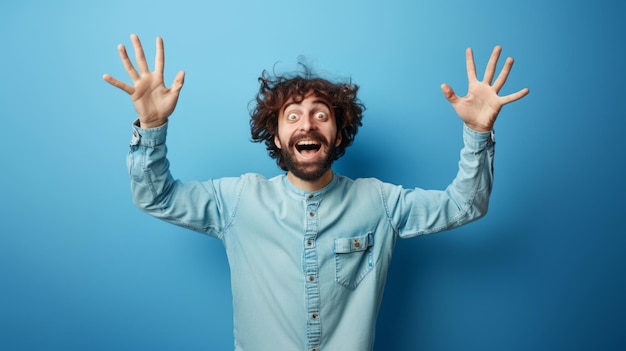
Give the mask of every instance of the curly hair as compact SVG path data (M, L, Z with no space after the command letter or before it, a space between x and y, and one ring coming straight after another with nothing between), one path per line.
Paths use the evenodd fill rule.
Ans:
M281 151L274 142L274 137L278 131L278 116L280 110L290 98L298 102L304 100L309 93L328 101L334 113L338 131L342 136L341 143L333 151L332 162L345 154L345 149L352 144L359 128L362 124L362 115L365 107L356 96L359 86L351 83L337 83L312 75L305 66L305 72L300 74L271 76L265 70L258 79L260 86L256 99L256 104L252 110L250 124L252 141L265 143L269 156L275 159L278 166L283 170L287 170Z

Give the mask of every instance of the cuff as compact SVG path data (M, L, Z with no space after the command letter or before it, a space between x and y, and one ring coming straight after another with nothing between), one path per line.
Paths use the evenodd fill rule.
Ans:
M132 126L133 130L133 135L130 144L132 146L136 146L136 145L152 147L165 143L168 123L166 123L158 127L154 128L150 128L144 129L139 126L139 121L138 119L133 122Z
M495 143L495 131L493 130L486 132L479 132L474 130L470 128L466 125L464 125L464 140L466 144L478 146L483 145L486 143Z

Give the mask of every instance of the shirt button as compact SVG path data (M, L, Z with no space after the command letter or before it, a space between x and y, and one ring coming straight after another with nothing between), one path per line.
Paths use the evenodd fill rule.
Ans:
M313 282L315 279L315 277L311 275L310 277L309 275L309 281Z
M312 240L307 240L306 245L310 247L310 245L311 247L313 243Z
M314 218L315 214L314 212L310 212L309 214L312 218L313 216Z
M308 197L308 199L311 199L315 196L313 194L309 194Z
M316 313L312 314L311 318L312 316L312 319L317 319L318 318L318 314L314 314Z
M357 241L354 242L354 247L357 248L361 247L360 246L360 243Z

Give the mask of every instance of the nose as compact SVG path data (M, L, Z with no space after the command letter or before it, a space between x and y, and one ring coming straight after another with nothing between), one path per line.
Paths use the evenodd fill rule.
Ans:
M310 115L306 115L301 118L301 122L300 129L303 131L307 131L314 130L316 126L314 119L314 117Z

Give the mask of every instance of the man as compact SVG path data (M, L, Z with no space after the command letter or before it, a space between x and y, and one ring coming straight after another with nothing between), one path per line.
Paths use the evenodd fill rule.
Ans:
M375 326L387 273L396 239L447 230L475 220L485 215L492 186L494 146L492 129L501 107L526 95L528 88L503 97L498 96L514 62L508 58L500 74L492 85L501 48L496 46L489 60L483 80L477 80L472 51L468 49L466 55L469 88L467 97L458 97L448 85L442 85L442 91L464 123L464 144L457 176L445 191L406 189L374 179L349 179L334 173L331 166L352 142L361 122L363 107L357 98L358 85L338 84L309 76L269 77L264 73L250 123L253 140L265 143L270 155L287 174L268 179L254 174L184 184L173 179L169 171L165 143L168 118L175 108L184 80L184 72L178 72L170 89L163 82L164 52L162 39L157 38L155 71L150 72L138 36L131 35L139 73L134 68L123 45L118 47L122 62L134 84L130 85L104 74L104 80L129 94L140 118L135 122L128 160L133 197L136 205L155 217L218 238L225 247L231 270L236 350L372 350Z

